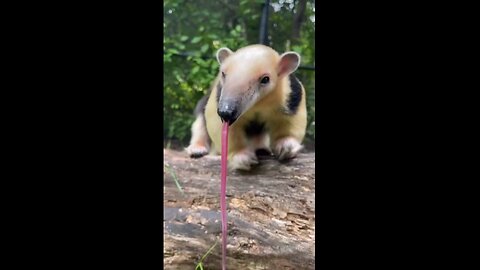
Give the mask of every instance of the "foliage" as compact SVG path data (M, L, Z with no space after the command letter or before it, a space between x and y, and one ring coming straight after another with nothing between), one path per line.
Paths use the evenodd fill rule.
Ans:
M164 0L164 86L164 133L166 138L179 140L186 145L190 136L190 127L194 119L192 114L197 101L206 94L218 72L218 64L215 57L216 51L221 47L227 47L234 50L249 44L258 43L262 0L223 0L219 1L203 0ZM314 15L313 0L307 1L306 20L302 25L300 39L294 41L291 36L295 6L292 1L277 0L271 2L269 21L270 46L280 52L294 50L302 55L302 65L314 65L315 48L314 44L315 26L307 17ZM309 126L307 133L307 137L314 138L314 89L315 71L298 70L296 73L304 85L307 91L308 117ZM192 55L187 57L180 56L183 52Z
M217 244L218 242L218 238L215 243L210 248L202 257L199 262L198 262L196 267L195 270L204 270L203 265L203 261L209 254Z
M165 169L169 171L179 191L183 194L184 194L184 192L180 184L176 174L174 170L169 165L165 163L164 166L164 172L165 170Z

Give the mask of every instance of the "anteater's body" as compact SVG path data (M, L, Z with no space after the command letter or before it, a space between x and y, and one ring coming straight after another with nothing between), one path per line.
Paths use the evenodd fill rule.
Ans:
M201 157L209 152L219 154L221 149L221 128L223 120L229 122L229 164L231 168L249 170L251 165L258 163L255 152L260 149L271 151L281 160L295 157L302 147L301 143L305 134L307 121L305 94L305 89L292 73L296 70L300 62L300 57L297 53L289 52L280 55L271 48L261 45L251 45L238 50L234 53L226 48L218 49L217 58L220 64L220 72L214 83L210 94L200 100L195 111L196 119L192 126L192 137L187 152L193 157Z

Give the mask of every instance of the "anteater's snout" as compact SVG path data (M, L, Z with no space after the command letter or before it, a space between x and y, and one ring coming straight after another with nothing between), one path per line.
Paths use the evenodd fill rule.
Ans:
M217 110L218 115L219 115L223 122L224 121L225 121L229 123L229 125L232 125L233 123L237 118L237 114L238 112L234 106L229 106L229 104L225 104L227 105L218 106L220 107Z

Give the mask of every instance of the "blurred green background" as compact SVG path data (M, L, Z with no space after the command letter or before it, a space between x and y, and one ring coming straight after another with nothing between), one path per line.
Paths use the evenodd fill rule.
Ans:
M198 100L206 94L218 72L219 66L215 57L216 50L221 47L227 47L234 51L246 45L259 43L260 22L264 0L164 0L164 83L163 87L164 95L164 147L178 149L188 146L191 132L190 128L194 120L193 111ZM314 0L270 0L268 24L269 45L280 53L292 50L299 53L302 57L300 65L313 67L315 63L315 15ZM308 150L314 148L315 142L315 71L300 68L295 73L305 87L307 94L308 127L306 137L304 142Z

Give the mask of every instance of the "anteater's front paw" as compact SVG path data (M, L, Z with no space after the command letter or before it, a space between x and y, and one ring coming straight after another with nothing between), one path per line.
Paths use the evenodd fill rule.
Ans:
M292 137L287 137L281 139L277 141L275 146L274 149L274 153L277 157L279 160L283 160L290 159L296 157L298 153L303 147L298 141L298 140Z
M236 170L250 170L251 166L257 164L258 164L258 160L255 154L255 152L248 150L244 150L235 154L230 158L229 165L230 168Z
M195 145L191 145L186 148L186 151L191 158L199 158L207 154L208 154L208 149L206 146L198 144L193 144Z

